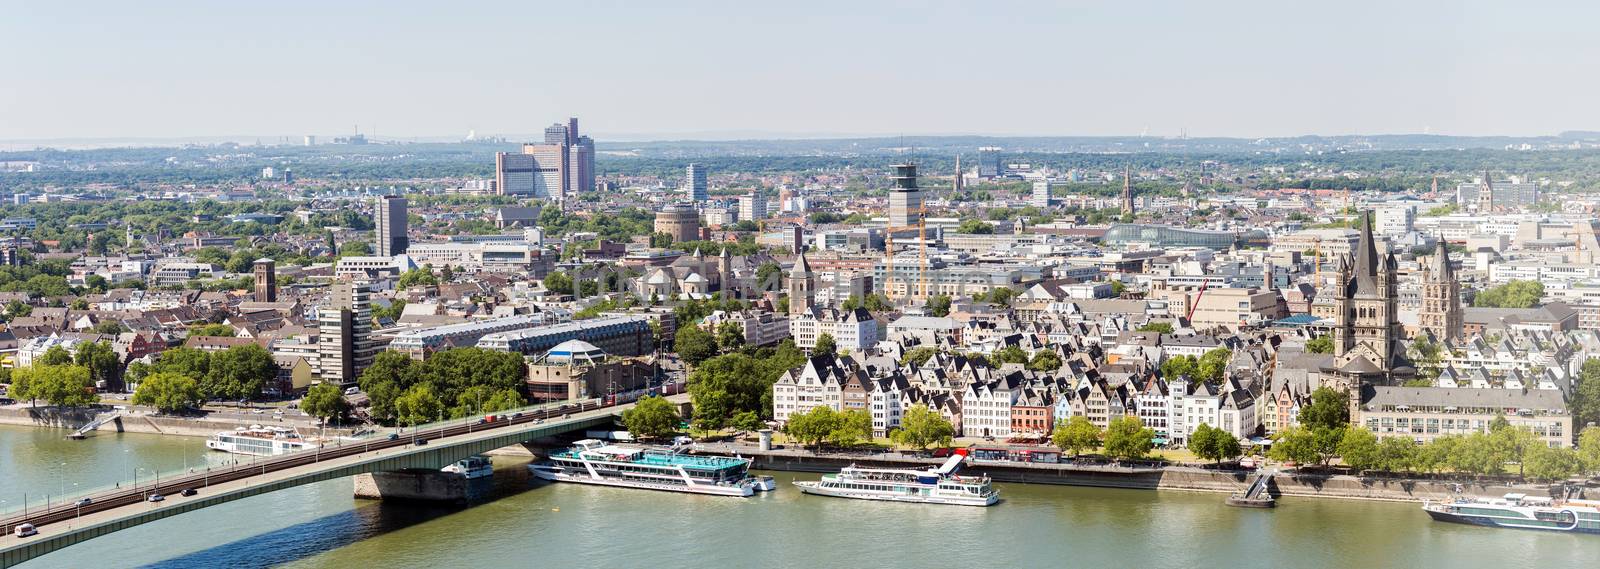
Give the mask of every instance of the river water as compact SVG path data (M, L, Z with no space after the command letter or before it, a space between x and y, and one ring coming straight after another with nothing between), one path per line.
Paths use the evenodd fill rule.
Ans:
M781 490L749 500L530 482L519 460L497 458L493 497L469 507L434 507L353 499L349 479L317 483L184 514L89 541L23 564L20 568L235 568L654 567L918 567L1248 567L1275 568L1452 567L1588 567L1600 559L1600 536L1489 529L1433 522L1413 504L1284 498L1276 510L1228 509L1215 494L1001 484L1002 503L990 508L921 506L803 496L787 482L816 475L777 473ZM64 440L62 431L0 426L0 510L18 507L25 491L35 508L45 495L129 481L139 468L171 472L223 457L205 450L200 439L100 432L83 441Z

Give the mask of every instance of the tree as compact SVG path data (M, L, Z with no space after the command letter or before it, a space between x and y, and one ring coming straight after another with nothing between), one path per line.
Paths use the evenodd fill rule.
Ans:
M1332 353L1333 347L1331 336L1325 334L1307 341L1305 345L1307 353L1324 354Z
M1170 357L1161 364L1161 376L1170 382L1181 376L1185 376L1194 377L1197 372L1197 359L1192 356L1184 355Z
M1450 457L1462 439L1460 435L1447 435L1434 438L1424 445L1416 449L1412 457L1414 468L1422 472L1434 473L1449 465ZM1404 441L1404 437L1392 437Z
M76 407L94 404L98 399L94 392L87 367L73 365L36 365L30 368L20 368L13 371L12 397L19 399L43 400L50 405L61 407Z
M549 273L543 280L542 283L545 289L553 293L566 295L573 293L573 282L570 276L563 272L558 271Z
M623 412L621 418L623 425L636 438L648 440L660 439L673 433L680 422L680 417L675 407L664 397L658 396L642 397L634 407Z
M1518 280L1511 280L1506 284L1484 290L1478 293L1474 299L1473 305L1477 307L1526 308L1536 306L1544 294L1544 285L1538 281Z
M961 222L956 229L956 232L962 234L991 234L995 231L993 225L976 218L969 218Z
M210 367L210 353L193 348L180 347L162 351L150 371L154 372L167 371L179 373L201 381L208 375ZM202 393L204 396L204 389L202 385Z
M929 445L948 446L954 437L954 427L941 414L920 403L912 406L902 415L900 427L889 434L893 444L919 449L926 449Z
M942 294L933 296L928 299L926 307L930 315L937 317L945 317L949 315L952 301L951 297Z
M696 426L707 431L724 428L738 414L749 410L766 415L772 386L777 376L756 359L741 353L733 353L706 360L691 373L687 380Z
M347 242L340 246L338 251L340 256L370 256L373 252L369 244L362 241Z
M1211 427L1202 423L1190 436L1188 447L1197 457L1213 461L1219 464L1224 460L1229 460L1243 453L1238 439L1225 430Z
M12 319L29 316L32 311L32 306L19 300L12 300L6 305L5 314L8 319Z
M922 346L906 351L902 357L902 363L912 363L920 366L933 356L939 352L938 348L927 346Z
M872 437L872 419L870 413L863 409L852 409L835 414L834 428L829 431L828 440L837 446L844 447L854 446L864 441L870 441Z
M131 401L136 405L152 406L162 413L173 413L193 408L199 405L203 400L198 384L194 379L181 374L169 372L158 372L150 375L140 382Z
M1528 447L1523 457L1521 466L1523 473L1535 479L1546 480L1562 480L1572 476L1582 470L1582 463L1577 453L1570 448L1564 447L1555 448L1542 444L1535 444Z
M767 425L762 419L760 414L756 411L743 411L734 415L731 420L729 426L737 431L750 432L765 429Z
M1137 331L1144 332L1154 332L1162 334L1171 334L1175 331L1171 322L1149 322L1137 328Z
M1124 460L1142 458L1153 448L1154 430L1145 427L1138 418L1130 416L1119 416L1109 422L1104 439L1104 453L1115 460Z
M840 420L836 413L829 407L825 405L819 405L804 413L792 415L784 426L784 432L803 446L816 446L828 438L838 426Z
M1458 471L1477 474L1498 474L1503 472L1505 459L1490 436L1484 433L1474 433L1461 438L1451 449L1446 461L1449 467Z
M736 322L729 321L718 324L716 335L716 342L719 348L724 352L736 350L744 345L745 339L743 326Z
M1526 457L1531 449L1544 445L1529 428L1512 426L1503 417L1497 416L1491 427L1490 438L1496 455L1504 462L1517 462L1519 479L1525 475Z
M1366 470L1374 468L1381 464L1380 446L1376 435L1367 429L1355 426L1347 426L1337 447L1338 453L1346 465L1358 470Z
M1581 366L1574 391L1572 406L1573 423L1577 425L1600 424L1600 359L1588 359Z
M1417 457L1420 451L1419 447L1408 437L1396 437L1385 437L1379 441L1377 467L1390 472L1409 472L1419 464Z
M278 368L269 351L255 343L232 347L212 354L208 372L201 381L202 392L209 398L219 398L245 400L258 398L266 384L277 376Z
M527 401L517 389L501 389L492 393L481 405L481 412L488 413L495 413L519 408L526 405Z
M1058 354L1054 351L1049 349L1041 349L1034 354L1027 364L1029 370L1040 372L1053 372L1059 369L1062 365L1062 361Z
M440 419L443 414L443 403L431 385L427 383L420 383L408 389L394 401L395 411L399 423L413 426L423 424Z
M237 331L234 327L224 324L216 323L197 326L190 329L189 336L236 337Z
M1101 430L1084 416L1079 415L1072 417L1065 421L1058 421L1056 426L1051 435L1052 444L1076 457L1086 450L1097 448L1101 441Z
M58 366L69 365L73 363L73 359L69 351L64 347L60 345L56 345L49 348L35 361L35 365L52 366Z
M105 320L96 324L92 329L97 333L109 335L116 335L130 331L127 327L120 322L115 320Z
M1120 280L1112 280L1111 283L1112 291L1114 296L1120 297L1127 291L1127 286Z
M401 275L398 281L397 286L402 289L409 288L413 286L437 286L439 282L438 278L427 268L418 268L407 271Z
M717 343L715 338L707 332L694 325L690 324L678 329L674 339L674 348L682 359L692 365L697 365L716 355L717 351Z
M102 341L95 342L83 342L78 345L74 359L74 363L88 369L91 377L91 381L96 385L109 384L118 376L122 366L121 359L115 352L109 343Z
M1009 345L993 353L990 359L998 366L1006 363L1025 364L1029 363L1029 356L1027 352L1017 345Z
M1312 393L1310 405L1303 407L1297 417L1299 423L1313 430L1318 429L1341 430L1349 423L1349 407L1348 394L1344 391L1325 386L1317 389Z
M1438 377L1442 350L1439 344L1433 341L1427 335L1420 335L1413 340L1408 349L1408 355L1416 365L1418 372L1418 379L1428 380L1431 387L1432 379Z
M1600 471L1600 427L1591 426L1584 429L1580 434L1578 448L1578 455L1585 472L1595 472Z
M310 387L305 396L301 399L300 406L303 411L326 422L343 420L349 413L350 407L342 392L335 384L321 383Z
M1198 362L1195 377L1201 381L1212 384L1220 383L1225 379L1228 363L1232 356L1232 351L1227 348L1215 348L1202 355Z
M818 336L812 352L815 356L831 358L837 357L837 346L834 337L828 333L823 333Z
M1268 458L1283 462L1292 462L1303 465L1323 462L1323 456L1320 451L1318 438L1315 433L1306 427L1295 425L1283 430L1274 436L1274 443L1268 451Z

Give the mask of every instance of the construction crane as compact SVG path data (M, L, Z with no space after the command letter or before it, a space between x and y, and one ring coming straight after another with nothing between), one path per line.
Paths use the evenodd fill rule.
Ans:
M1190 305L1185 318L1189 323L1190 326L1193 326L1193 322L1192 318L1194 313L1197 308L1200 301L1208 287L1209 283L1209 279L1202 279L1202 283L1199 290Z
M928 294L926 274L928 264L927 249L927 237L925 224L926 210L921 190L917 186L916 164L910 163L894 165L895 173L892 177L896 185L891 189L889 214L885 229L886 245L884 292L891 302L913 297L926 301ZM897 296L894 286L895 274L895 234L899 231L908 231L914 228L917 232L919 256L916 283L906 285L906 295ZM894 200L896 193L915 195L916 201L914 207L906 207L906 213L915 215L915 223L896 225Z

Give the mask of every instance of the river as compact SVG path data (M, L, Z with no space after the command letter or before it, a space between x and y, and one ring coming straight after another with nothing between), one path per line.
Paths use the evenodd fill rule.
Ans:
M1581 567L1600 559L1600 536L1489 529L1432 522L1413 504L1287 498L1274 510L1227 509L1216 494L1001 484L1002 503L988 509L880 503L804 496L786 483L816 475L776 473L782 487L775 493L740 499L530 482L519 460L500 457L492 498L468 507L433 507L353 499L350 480L330 480L204 509L112 534L33 560L19 568L243 568L640 567L1099 567L1409 567ZM65 432L0 425L0 510L18 506L26 492L31 505L43 504L43 494L129 481L139 468L174 471L223 456L206 450L200 439L100 432L83 441L64 440Z

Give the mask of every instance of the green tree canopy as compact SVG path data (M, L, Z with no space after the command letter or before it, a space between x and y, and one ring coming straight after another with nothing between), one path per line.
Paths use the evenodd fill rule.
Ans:
M197 407L203 400L197 381L191 377L171 372L158 372L149 375L140 382L132 398L133 404L152 406L164 413L173 413Z
M1059 370L1063 363L1060 357L1054 350L1046 349L1042 349L1035 352L1032 358L1028 362L1027 369L1038 372L1053 372Z
M1079 415L1064 421L1058 421L1051 435L1052 444L1073 456L1081 455L1084 451L1096 448L1101 444L1101 432L1099 428L1089 421L1087 417Z
M952 301L951 297L941 294L929 297L926 308L931 316L940 317L945 317L949 315Z
M1538 281L1524 280L1511 280L1506 284L1489 288L1478 293L1474 299L1473 305L1477 307L1522 308L1529 308L1537 305L1544 294L1544 285Z
M1201 424L1190 436L1188 447L1197 457L1219 463L1239 456L1243 452L1238 439L1223 429L1213 428L1206 424Z
M634 407L624 411L620 419L630 434L639 439L650 440L660 439L672 434L681 420L676 408L664 397L654 396L641 398Z
M817 446L828 438L839 425L842 419L831 408L825 405L819 405L804 413L797 414L791 416L784 426L784 433L803 446Z
M341 390L334 384L321 383L311 386L300 402L300 406L303 411L326 422L343 420L349 413L350 407Z
M1325 354L1332 353L1333 347L1331 336L1324 334L1316 337L1306 342L1306 351L1310 353L1321 354Z
M1337 447L1338 453L1345 464L1357 470L1367 470L1381 466L1381 458L1380 444L1375 434L1367 429L1355 426L1347 426Z
M709 333L692 324L686 324L677 329L673 344L676 351L682 359L692 365L698 365L716 355L718 349L716 338Z
M278 368L270 353L264 348L255 344L245 344L210 354L209 371L200 381L202 393L209 398L248 400L258 398L266 384L277 376Z
M828 333L823 333L818 336L812 352L816 356L830 358L835 358L838 354L837 345L833 336Z
M90 405L98 401L92 386L89 370L81 366L65 364L63 365L36 365L30 368L20 368L13 370L11 396L17 399L42 400L53 406L76 407Z
M901 426L890 433L890 440L897 445L919 449L924 449L931 445L948 446L954 437L954 429L950 422L939 413L923 404L918 403L908 408L901 417Z
M439 280L428 267L409 270L402 274L398 280L397 286L402 289L409 288L413 286L435 286L439 284Z
M1130 416L1121 416L1112 419L1108 425L1104 439L1104 453L1115 460L1125 460L1143 458L1153 448L1154 430L1145 427L1138 418Z
M1137 331L1144 332L1154 332L1162 334L1171 334L1175 331L1171 322L1149 322L1137 328Z
M408 389L394 401L395 410L398 420L401 424L414 426L431 422L442 419L445 405L429 383L420 383Z
M108 342L102 341L95 342L83 342L78 344L74 358L74 363L89 370L91 380L95 385L99 385L103 382L108 385L118 376L122 368L122 361Z

